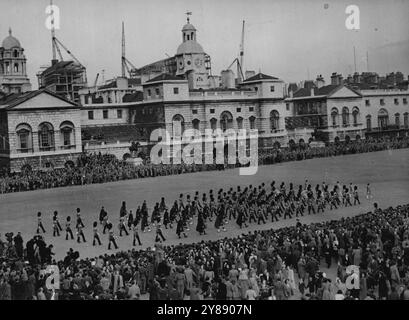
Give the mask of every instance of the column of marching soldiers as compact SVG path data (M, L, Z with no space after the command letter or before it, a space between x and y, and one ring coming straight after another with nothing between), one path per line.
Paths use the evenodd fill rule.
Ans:
M142 245L139 233L139 227L143 233L152 231L151 226L156 227L155 243L166 241L161 227L172 229L175 223L177 238L186 237L195 217L197 217L196 231L201 235L205 235L209 222L213 223L218 232L225 231L230 221L234 220L240 229L247 227L252 223L265 224L269 219L273 222L285 219L324 212L329 208L330 210L337 209L341 206L349 207L360 203L357 185L342 185L338 182L331 187L324 182L313 187L305 179L305 183L297 188L291 183L287 186L283 181L278 188L273 180L268 191L264 183L254 187L250 185L242 189L239 185L235 191L232 187L228 190L221 189L215 194L211 189L208 195L204 192L200 201L199 192L195 193L193 199L188 195L180 194L179 200L175 200L169 211L163 196L160 203L156 203L150 216L146 200L137 209L135 213L126 209L126 203L122 202L118 226L119 237L132 235L132 246ZM118 247L113 225L109 218L106 210L102 206L98 221L93 221L93 246L102 244L98 228L100 224L103 234L108 233L108 251L112 245L117 249ZM81 216L81 210L77 207L75 228L78 243L86 242L83 230L85 226ZM59 221L58 212L54 210L53 219L53 236L58 237L63 230ZM67 216L65 224L66 240L74 239L71 223L71 217ZM37 213L37 234L46 233L42 220L42 212ZM367 183L366 198L371 198L371 187Z

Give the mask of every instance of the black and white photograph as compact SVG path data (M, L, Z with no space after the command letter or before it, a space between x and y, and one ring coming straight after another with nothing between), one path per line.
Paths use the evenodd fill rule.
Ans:
M155 304L153 320L164 316L209 318L219 315L254 318L258 300L271 307L283 300L409 300L409 1L405 0L151 0L0 0L0 300L144 300ZM201 308L192 308L191 300L201 301Z

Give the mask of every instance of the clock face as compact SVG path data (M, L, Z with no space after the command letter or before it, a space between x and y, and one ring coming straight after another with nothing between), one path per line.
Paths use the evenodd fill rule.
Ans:
M195 65L198 67L202 66L203 62L200 58L196 58L195 61Z

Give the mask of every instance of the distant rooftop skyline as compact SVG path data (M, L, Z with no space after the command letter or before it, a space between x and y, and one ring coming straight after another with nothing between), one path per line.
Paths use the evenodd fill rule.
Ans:
M53 0L60 9L61 29L56 31L57 36L81 62L87 68L88 82L92 84L98 72L102 78L102 70L105 69L105 80L121 74L121 21L125 22L127 58L137 67L174 55L178 46L182 42L181 30L186 21L186 12L191 11L190 22L197 28L197 40L212 59L212 73L219 76L221 70L226 69L239 53L242 20L246 21L244 49L244 69L257 71L280 78L287 82L296 82L307 79L315 79L318 74L322 74L328 84L333 71L345 76L354 72L353 49L355 45L357 72L367 71L367 50L369 57L369 69L381 75L400 70L406 78L409 73L409 15L409 1L401 0L382 1L378 0L313 0L309 1L261 0L251 2L244 0L198 0L194 1L182 0L167 1L161 0L145 1L123 0L119 1L105 0ZM2 0L0 4L0 41L7 37L10 28L25 50L28 74L35 89L37 85L36 74L42 65L49 65L52 57L50 33L45 26L46 15L45 10L50 0L27 1L19 0ZM360 10L360 30L352 31L345 27L346 14L344 9L351 4L357 5ZM62 54L68 60L70 56Z

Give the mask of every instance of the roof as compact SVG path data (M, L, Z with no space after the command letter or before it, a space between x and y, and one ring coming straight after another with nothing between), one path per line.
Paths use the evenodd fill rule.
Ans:
M341 86L339 85L328 85L320 88L314 87L314 95L317 96L327 96ZM303 97L307 97L311 96L311 90L305 89L306 88L301 88L294 92L293 97L296 98Z
M184 25L182 29L182 31L189 31L193 30L191 31L196 31L196 28L190 23L188 23Z
M53 65L44 70L41 74L42 76L58 72L60 72L64 69L68 67L76 67L80 69L84 68L83 67L75 63L73 62L75 61L58 61Z
M264 74L260 72L260 73L257 74L249 78L244 81L243 82L243 83L250 82L266 80L279 80L279 78Z
M11 49L16 47L21 48L21 46L19 40L12 36L12 32L10 27L9 32L9 36L4 39L2 43L2 47L7 50Z
M143 99L143 92L139 91L137 91L133 93L125 94L123 97L122 102L126 103L129 102L133 102L142 101Z
M14 93L6 95L6 96L1 99L0 100L0 109L2 105L4 109L10 109L24 102L33 98L42 93L46 93L53 96L74 106L77 106L77 104L51 91L46 89L39 89L41 90L30 91L23 93L18 94Z
M104 89L117 88L117 80L114 80L104 85L99 86L98 88L99 90ZM128 87L138 85L142 84L141 83L141 79L139 78L128 78Z
M158 76L153 78L153 79L147 81L146 83L150 83L164 81L177 81L186 80L180 77L174 76L170 74L166 73L162 73L162 74Z
M184 54L197 53L204 53L203 47L197 42L194 40L188 40L179 45L176 55Z

